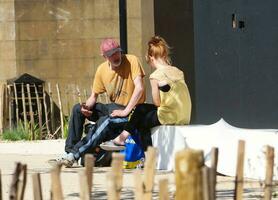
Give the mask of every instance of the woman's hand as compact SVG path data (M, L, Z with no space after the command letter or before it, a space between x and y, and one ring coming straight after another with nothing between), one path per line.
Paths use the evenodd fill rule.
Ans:
M129 113L125 110L115 110L111 113L111 117L124 117L128 116Z

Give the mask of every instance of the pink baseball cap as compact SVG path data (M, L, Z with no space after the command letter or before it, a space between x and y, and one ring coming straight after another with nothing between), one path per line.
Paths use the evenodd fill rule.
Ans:
M102 55L110 57L108 56L110 56L119 51L122 51L122 49L121 49L119 44L116 40L109 38L110 39L105 39L101 42L100 49Z

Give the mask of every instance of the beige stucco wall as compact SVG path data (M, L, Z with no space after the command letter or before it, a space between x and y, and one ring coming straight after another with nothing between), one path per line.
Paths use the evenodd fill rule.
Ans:
M147 64L145 60L145 56L147 48L147 43L150 37L154 35L154 5L152 0L143 0L137 1L131 0L127 0L127 24L128 46L128 52L137 55L140 59L145 70L146 75L145 79L147 95L147 101L152 103L151 96L151 92L150 85L148 77L151 72L151 68Z
M16 74L16 63L15 42L15 36L16 38L15 29L15 17L14 4L14 0L0 0L0 82L5 82L5 80L14 77Z
M62 97L68 96L68 98L62 98L63 103L66 113L73 103L78 101L75 95L77 86L82 94L82 100L85 100L84 94L86 90L89 96L93 76L98 65L105 60L99 54L99 44L102 39L108 37L112 37L119 40L119 9L118 1L104 0L24 0L0 0L0 81L5 81L8 79L27 73L46 81L46 91L49 83L51 83L52 92L56 90L55 84L59 83ZM145 52L145 46L146 41L153 33L152 0L143 0L137 1L127 0L128 51L138 56L142 61L148 75L149 69L142 59ZM57 101L57 94L54 92L54 100Z

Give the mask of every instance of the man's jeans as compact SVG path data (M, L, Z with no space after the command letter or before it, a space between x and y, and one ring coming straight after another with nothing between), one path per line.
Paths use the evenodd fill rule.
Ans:
M68 136L66 140L65 151L68 153L73 153L76 159L80 158L80 154L84 154L88 152L97 146L104 141L115 138L119 134L120 134L123 129L124 124L127 122L127 118L113 118L109 116L113 110L118 109L124 109L124 106L119 105L114 103L108 104L96 103L93 109L93 115L86 119L96 122L95 127L81 140L83 132L83 125L85 121L86 117L81 113L81 108L80 104L76 104L73 108L69 124L69 131Z

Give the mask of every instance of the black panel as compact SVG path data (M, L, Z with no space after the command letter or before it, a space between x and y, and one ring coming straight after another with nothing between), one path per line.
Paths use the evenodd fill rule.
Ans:
M164 37L171 47L173 65L174 65L181 69L185 74L185 78L188 85L193 105L192 117L191 121L194 121L195 102L194 73L194 44L193 21L193 9L192 0L177 0L173 1L165 0L155 0L154 3L155 30L155 34Z
M276 88L278 84L278 21L278 12L275 11L278 6L278 1L273 0L269 1L253 0L236 1L212 0L208 1L204 0L194 0L194 26L195 48L195 76L196 98L196 123L213 123L222 117L227 121L235 126L255 128L277 128L278 110L278 93ZM233 18L236 23L234 28L232 22Z

